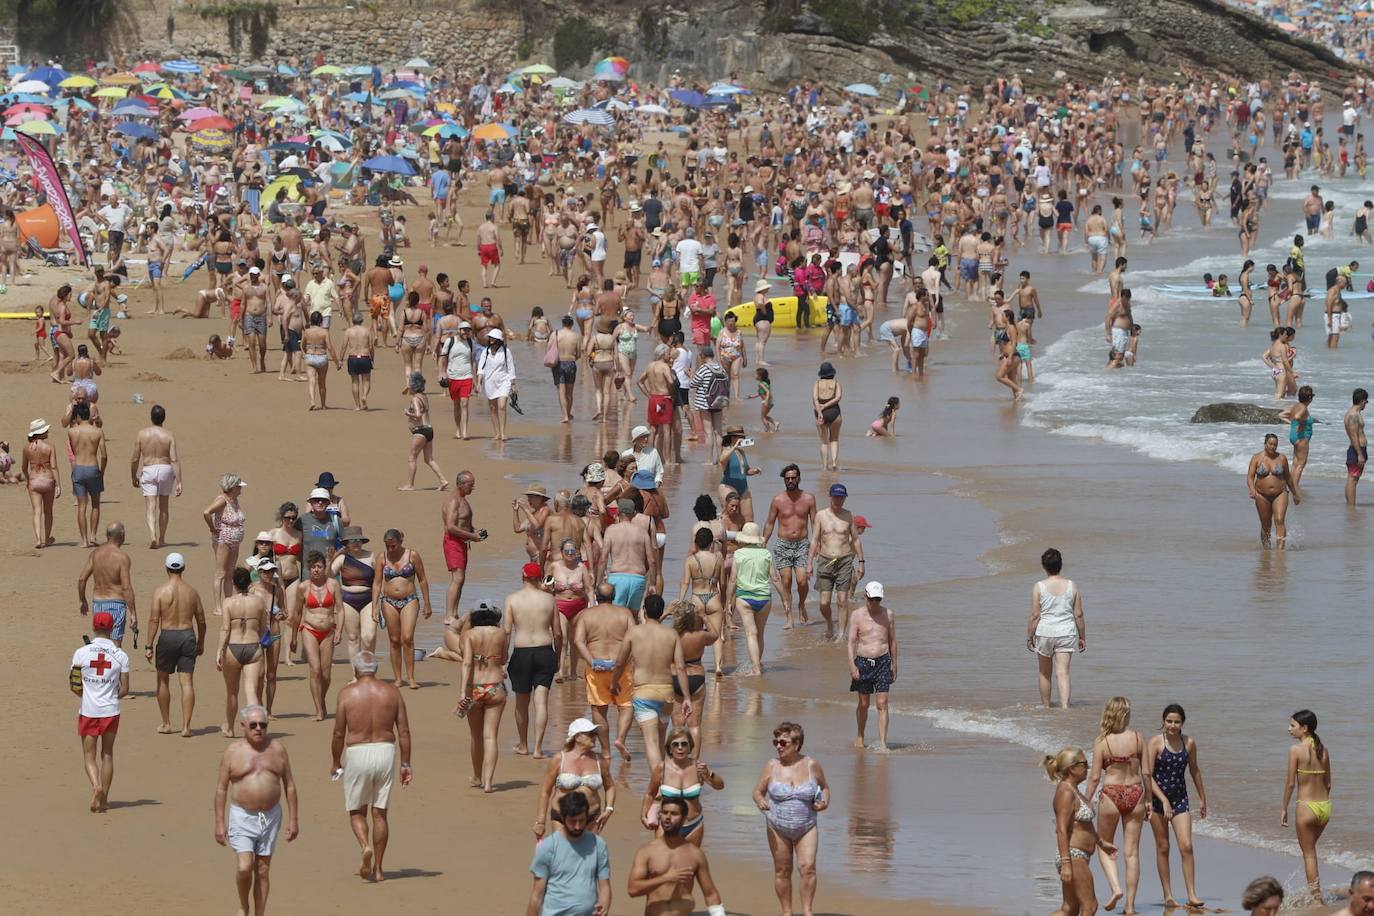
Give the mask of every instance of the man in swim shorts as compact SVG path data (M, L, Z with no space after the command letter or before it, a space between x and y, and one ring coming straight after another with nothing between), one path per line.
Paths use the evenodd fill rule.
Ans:
M388 807L398 755L402 788L410 785L413 778L411 738L403 696L394 684L376 679L377 662L373 653L363 650L352 659L356 681L342 688L338 695L331 747L334 773L342 775L345 808L362 852L359 876L370 881L383 880L383 860L389 838ZM371 812L371 834L368 828L369 808Z
M897 677L897 646L892 612L883 605L884 591L882 584L871 580L865 586L865 606L856 609L850 620L847 639L847 649L851 678L850 691L858 693L856 749L864 747L866 725L871 698L876 694L879 720L879 749L887 750L888 714L888 695L892 683Z
M796 606L801 624L807 622L806 601L809 591L808 561L810 550L809 536L816 519L816 504L814 496L800 487L801 473L797 464L793 463L783 467L781 474L785 489L771 499L763 534L765 544L770 539L777 524L778 538L773 547L774 567L777 571L786 618L784 630L793 626L792 586L795 568L803 571L796 579Z
M623 497L617 502L618 516L616 522L608 526L603 533L604 561L604 579L614 587L614 602L637 612L644 598L648 584L647 576L655 567L656 551L648 528L643 522L636 522L637 508L633 499Z
M229 846L237 856L236 881L240 912L265 912L267 903L271 860L282 823L281 799L284 793L286 804L286 838L289 843L299 835L296 786L285 747L268 736L268 713L264 707L254 704L243 708L239 717L245 729L244 736L228 746L222 755L214 801L216 843Z
M1345 496L1347 504L1352 506L1356 505L1356 489L1364 470L1368 455L1363 413L1368 401L1368 392L1362 388L1356 388L1352 394L1352 405L1344 415L1343 422L1349 441L1346 457L1347 477L1345 485Z
M106 527L106 542L90 552L77 582L81 614L104 612L112 616L111 640L121 648L126 626L131 624L136 634L138 630L134 591L131 584L131 559L124 551L125 529L122 523L114 522ZM87 582L93 579L92 600L88 606L86 595Z
M147 522L150 535L150 549L164 546L168 522L170 498L182 492L179 458L174 434L164 428L166 412L162 405L154 405L150 411L151 425L137 433L131 468L132 485L140 488L147 505Z
M654 347L654 359L648 363L636 383L647 399L646 420L653 433L653 448L660 455L676 455L674 434L678 429L675 419L677 403L677 380L672 368L672 348L661 343Z
M499 276L502 255L503 251L499 229L494 221L494 212L488 209L483 222L477 228L476 233L483 288L489 288L495 285Z
M540 585L544 577L542 566L535 561L523 565L521 587L505 599L502 616L502 626L512 645L508 666L511 689L516 698L517 755L529 755L531 750L530 709L533 704L533 751L536 758L543 758L543 741L547 724L549 691L558 672L562 643L554 597Z
M680 639L676 631L671 628L658 625L664 609L662 596L652 595L646 599L644 609L645 625L633 627L620 646L612 673L612 693L618 697L624 688L620 681L628 665L633 665L632 707L634 718L643 735L648 766L651 772L662 761L662 740L660 728L663 717L671 713L675 698L673 687L675 677L682 700L684 722L690 718L692 706Z
M157 674L157 698L161 720L158 733L172 734L170 719L170 677L174 672L178 675L183 726L181 736L191 736L190 725L195 703L193 673L197 658L203 654L206 626L204 611L200 596L195 589L183 581L186 560L180 553L172 552L164 559L167 581L153 592L149 622L150 629L145 654L147 660L154 663Z
M475 477L470 471L462 470L455 478L454 489L446 499L442 511L444 531L442 547L446 565L450 573L450 581L446 595L446 612L443 622L445 626L451 625L455 619L455 610L460 600L465 580L470 544L474 541L485 540L487 533L485 529L474 529L472 508L467 498L475 488Z
M829 492L830 506L817 512L815 518L816 537L811 546L807 566L808 577L814 570L816 587L820 595L820 610L826 624L826 640L838 638L835 623L832 617L832 596L838 595L840 614L838 633L842 635L848 630L850 593L856 566L859 578L863 578L865 563L863 557L862 544L851 512L844 507L848 491L842 483L831 484Z
M572 637L574 649L586 665L584 676L587 703L591 710L591 718L596 724L604 755L609 754L612 744L609 734L608 709L613 704L618 707L615 746L626 760L630 757L625 742L631 719L631 687L627 671L622 671L613 679L616 661L626 636L636 625L635 617L629 609L614 603L614 588L604 581L597 588L598 603L581 611L574 619Z

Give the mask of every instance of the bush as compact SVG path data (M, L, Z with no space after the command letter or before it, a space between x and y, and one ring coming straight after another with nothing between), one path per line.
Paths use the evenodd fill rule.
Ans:
M559 72L587 64L598 51L611 47L614 39L610 33L580 17L574 17L563 22L555 30L553 44L553 65Z

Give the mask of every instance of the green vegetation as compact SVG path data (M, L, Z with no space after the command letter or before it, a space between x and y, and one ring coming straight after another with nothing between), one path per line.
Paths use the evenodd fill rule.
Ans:
M587 64L597 52L611 48L614 43L614 35L580 17L575 17L562 22L555 30L553 44L553 67L561 72L571 68Z
M264 15L274 20L278 9L276 0L231 0L232 1L194 6L194 11L204 19L214 18L228 20Z
M48 54L61 52L90 34L94 34L103 28L113 16L115 5L105 0L0 0L0 26L15 25L16 41L25 51L35 51Z
M811 9L824 19L834 35L842 40L857 44L867 43L884 24L880 5L866 0L812 0Z

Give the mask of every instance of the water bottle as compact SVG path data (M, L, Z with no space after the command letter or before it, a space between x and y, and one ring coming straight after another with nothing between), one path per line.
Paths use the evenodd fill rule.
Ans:
M132 397L132 403L135 405L142 405L144 402L144 396L140 393L135 393Z

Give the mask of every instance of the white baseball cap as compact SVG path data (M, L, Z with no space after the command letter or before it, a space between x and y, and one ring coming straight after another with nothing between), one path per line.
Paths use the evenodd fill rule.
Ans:
M171 552L165 559L164 564L167 570L178 571L184 570L185 566L185 561L183 555L178 552Z
M883 585L877 581L870 581L865 586L864 593L867 598L883 599L885 596Z
M572 721L568 726L567 739L572 740L577 734L588 734L597 732L597 726L588 719L583 716Z

